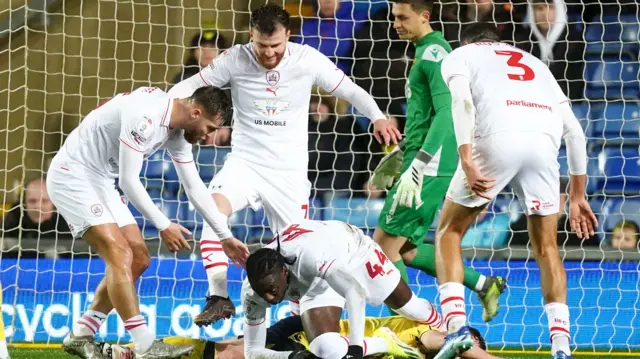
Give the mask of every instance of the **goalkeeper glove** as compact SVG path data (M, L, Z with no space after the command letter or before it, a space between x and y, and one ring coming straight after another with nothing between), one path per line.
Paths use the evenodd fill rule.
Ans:
M392 186L401 168L403 159L403 152L399 146L396 146L393 150L384 157L377 166L371 179L371 183L376 189L383 190Z
M291 353L288 357L288 359L321 359L319 358L309 351L305 350L298 350L300 351L295 351Z
M364 354L363 349L361 346L354 345L350 345L348 348L348 352L347 353L342 359L362 359Z
M424 174L427 168L427 166L432 157L427 152L420 150L416 155L412 162L410 167L400 176L398 187L394 196L392 208L396 208L398 204L405 207L413 208L414 204L416 209L422 205L421 193Z

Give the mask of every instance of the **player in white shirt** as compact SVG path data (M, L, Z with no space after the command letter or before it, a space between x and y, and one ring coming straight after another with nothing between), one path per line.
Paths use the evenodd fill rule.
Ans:
M427 325L440 326L441 322L440 314L430 302L415 295L401 278L399 271L385 255L379 245L357 228L343 222L303 220L284 229L268 245L249 256L246 263L247 277L243 284L242 294L245 322L244 328L245 358L287 358L287 353L277 353L265 348L266 332L265 314L268 306L277 304L286 299L299 301L301 317L313 354L321 358L360 358L364 356L387 352L388 348L380 338L364 338L365 314L365 302L375 306L385 303L398 314ZM350 339L339 336L341 311L345 306L349 314ZM469 349L474 341L468 338L458 342L449 357L453 358L459 349Z
M68 223L74 237L84 239L105 262L106 275L96 290L92 304L65 339L63 346L66 351L84 358L102 358L94 341L94 336L112 309L116 310L133 339L137 358L174 358L189 352L191 348L170 346L155 341L155 333L149 329L140 312L134 284L150 263L150 255L134 218L115 186L116 178L126 197L160 232L160 236L171 251L190 248L183 235L191 233L177 223L172 223L154 203L147 193L139 178L144 159L161 147L168 149L180 179L191 202L204 218L222 238L232 238L225 216L219 213L198 173L193 159L192 144L212 133L232 114L231 101L221 89L213 87L200 88L189 99L172 99L162 90L152 87L141 87L132 92L118 95L89 113L81 123L69 136L52 161L47 175L47 186L51 200Z
M369 94L355 84L325 56L311 47L290 42L289 15L281 6L268 4L255 9L251 14L250 31L251 42L244 45L237 45L223 52L203 71L179 83L169 91L169 96L181 98L190 96L195 89L209 85L219 86L230 85L234 108L232 151L223 168L212 181L209 188L221 212L228 216L246 207L256 209L263 207L270 226L274 233L291 223L308 217L308 203L311 186L307 178L308 160L308 125L309 105L312 87L317 85L335 96L348 100L365 116L374 122L374 134L381 143L399 142L401 134L385 117ZM228 318L236 311L228 297L227 280L228 259L220 249L220 238L205 225L200 242L203 261L207 274L211 294L203 311L194 322L199 325L207 325L221 318Z
M571 180L569 215L572 227L582 239L593 235L598 222L585 198L586 170L586 143L582 128L572 112L569 102L546 65L530 54L500 41L499 33L493 24L473 24L463 31L460 41L465 45L453 51L442 62L442 76L451 91L453 102L452 111L460 161L449 188L439 221L436 238L436 267L440 284L439 291L445 324L450 334L449 339L467 335L463 280L463 266L460 247L461 238L487 203L508 185L514 190L528 218L528 226L535 257L541 272L541 284L551 337L553 359L570 358L569 340L570 336L569 310L566 304L566 275L557 247L557 217L559 209L559 165L557 160L561 139L566 142Z

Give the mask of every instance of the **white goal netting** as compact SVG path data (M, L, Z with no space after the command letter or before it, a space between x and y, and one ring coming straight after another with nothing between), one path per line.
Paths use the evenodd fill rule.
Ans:
M4 321L9 342L59 343L88 306L105 267L81 241L71 241L67 228L60 223L37 180L46 174L48 163L70 131L102 100L140 86L170 87L175 78L198 72L198 61L189 62L193 37L202 32L201 46L221 48L248 41L249 11L264 2L250 0L205 2L193 0L99 1L28 1L0 0L0 60L0 150L3 211L2 255L0 261ZM497 22L506 39L544 59L574 102L573 108L588 137L589 169L589 200L600 221L596 240L581 243L564 231L564 222L560 220L559 242L567 271L573 346L586 350L640 351L640 261L638 241L640 218L640 144L639 19L637 8L620 3L583 5L553 1L489 3L467 1L438 3L432 14L432 24L456 47L461 24L484 19ZM390 22L390 4L383 0L357 1L312 0L284 3L293 16L293 40L318 48L376 98L380 107L403 127L405 77L413 59L413 46L397 38ZM538 272L522 226L522 213L511 193L505 189L465 238L466 264L484 274L505 276L510 285L500 300L500 314L487 325L481 321L482 308L474 295L467 294L471 324L479 329L492 348L545 348L549 343ZM342 219L372 232L375 228L385 195L367 188L368 176L383 152L371 137L369 124L348 105L320 93L312 98L309 126L310 178L314 186L308 214L313 219ZM242 323L237 317L200 330L191 319L201 310L208 287L198 248L175 257L159 247L155 229L134 210L155 258L137 285L142 311L157 336L178 335L216 339L241 334ZM163 152L159 152L149 158L140 175L154 201L170 217L198 233L202 223L181 191L175 171ZM194 149L202 178L207 183L223 165L233 133L227 129ZM263 211L243 210L230 219L236 237L257 244L270 235ZM419 294L437 303L436 279L409 269L409 284ZM114 313L98 333L107 340L130 340L122 324ZM239 299L241 270L230 266L230 293L241 315ZM272 321L289 314L287 304L271 309ZM568 172L564 147L559 158L564 176ZM368 308L368 315L387 315L386 308ZM194 52L206 57L209 52L203 49ZM432 242L433 227L425 241Z

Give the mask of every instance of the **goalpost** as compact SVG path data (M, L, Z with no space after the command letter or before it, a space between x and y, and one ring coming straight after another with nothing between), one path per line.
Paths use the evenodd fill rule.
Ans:
M29 7L30 1L3 0L0 9L0 22L9 18L12 25L27 24L5 33L0 28L0 148L2 195L5 216L16 208L29 209L23 184L46 174L48 163L71 130L101 100L140 86L156 86L166 89L186 58L191 37L204 28L214 28L226 37L228 45L248 42L249 11L264 2L251 0L236 1L156 0L126 2L50 1L48 9ZM612 230L622 221L640 223L640 118L638 68L638 18L617 12L585 22L570 17L568 21L583 27L588 44L584 49L586 94L590 99L573 106L588 136L589 158L589 199L599 219L601 246L561 248L568 279L568 302L571 314L572 350L640 352L640 256L637 249L621 251L611 247ZM104 265L82 241L71 241L65 232L42 233L26 229L4 228L0 266L4 330L8 344L31 342L57 346L93 299L93 293L104 272ZM242 271L230 265L230 294L236 304L239 316L204 329L196 327L191 319L201 311L208 285L197 245L195 251L174 256L160 249L154 228L135 211L155 259L137 284L142 313L158 336L175 335L216 339L242 334L240 291ZM505 276L510 284L500 300L500 314L487 325L481 321L482 308L474 295L466 295L470 324L479 329L492 349L540 350L550 347L540 288L540 273L527 247L503 246L465 248L466 263L484 274ZM154 154L143 168L143 182L156 202L169 217L198 232L202 222L180 190L173 167L162 152ZM383 200L360 191L341 197L318 196L309 203L309 218L343 220L370 231L375 228ZM386 57L366 51L363 59L347 55L346 60L360 82L382 102L383 109L399 116L403 94L380 98L371 86L383 83L391 94L401 81L390 65L381 71L369 68L365 59L380 61ZM264 212L247 210L235 214L230 220L235 235L254 244L270 238ZM512 195L506 191L489 209L487 232L499 234L509 230L498 226L498 218L515 218L522 213ZM202 178L208 181L223 164L228 147L194 147ZM437 303L436 279L410 269L410 286L416 293ZM379 16L388 4L380 0L358 0L350 3L355 26L364 27L363 11ZM130 341L123 324L113 313L98 334L107 341ZM316 14L310 4L286 1L297 29ZM346 168L334 158L333 169L352 178L367 173L368 165ZM290 314L287 303L270 309L271 322ZM352 138L334 129L334 152ZM353 137L367 137L366 128L358 131L363 122L357 117L351 129ZM384 307L367 307L367 315L378 316L389 314ZM563 148L559 158L562 174L566 176L566 153ZM367 162L372 155L368 146L362 154ZM397 58L406 67L411 65L410 59ZM386 37L372 30L371 35ZM386 15L374 18L379 23Z

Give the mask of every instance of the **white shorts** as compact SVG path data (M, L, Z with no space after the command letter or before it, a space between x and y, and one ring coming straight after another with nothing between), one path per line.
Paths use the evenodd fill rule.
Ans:
M379 306L389 297L396 288L401 280L400 273L392 262L386 257L378 244L358 229L361 242L354 254L350 254L351 258L346 269L355 276L356 281L362 285L366 295L366 302L373 306ZM300 300L299 304L301 313L314 308L332 306L345 308L345 299L338 294L322 279L316 278L306 293Z
M72 160L63 154L57 154L52 161L47 176L47 190L52 202L69 225L72 235L76 238L81 238L90 227L105 224L114 223L121 227L132 224L136 224L136 220L132 214L117 190L113 179L102 177L88 169L83 165Z
M274 233L285 227L302 219L308 218L309 200L311 185L307 178L307 172L273 170L263 167L256 167L242 159L235 157L231 154L225 162L222 169L215 176L209 186L210 192L224 195L229 201L234 213L247 207L257 210L263 207L271 228ZM209 227L205 222L205 231Z
M488 193L492 199L499 194L509 184L517 196L526 215L547 215L559 213L559 197L560 187L559 178L558 145L550 135L539 133L497 133L481 139L473 143L473 161L479 168L482 174L496 180L494 188ZM466 207L479 207L487 204L490 200L478 196L468 187L464 173L459 164L447 192L447 199Z

